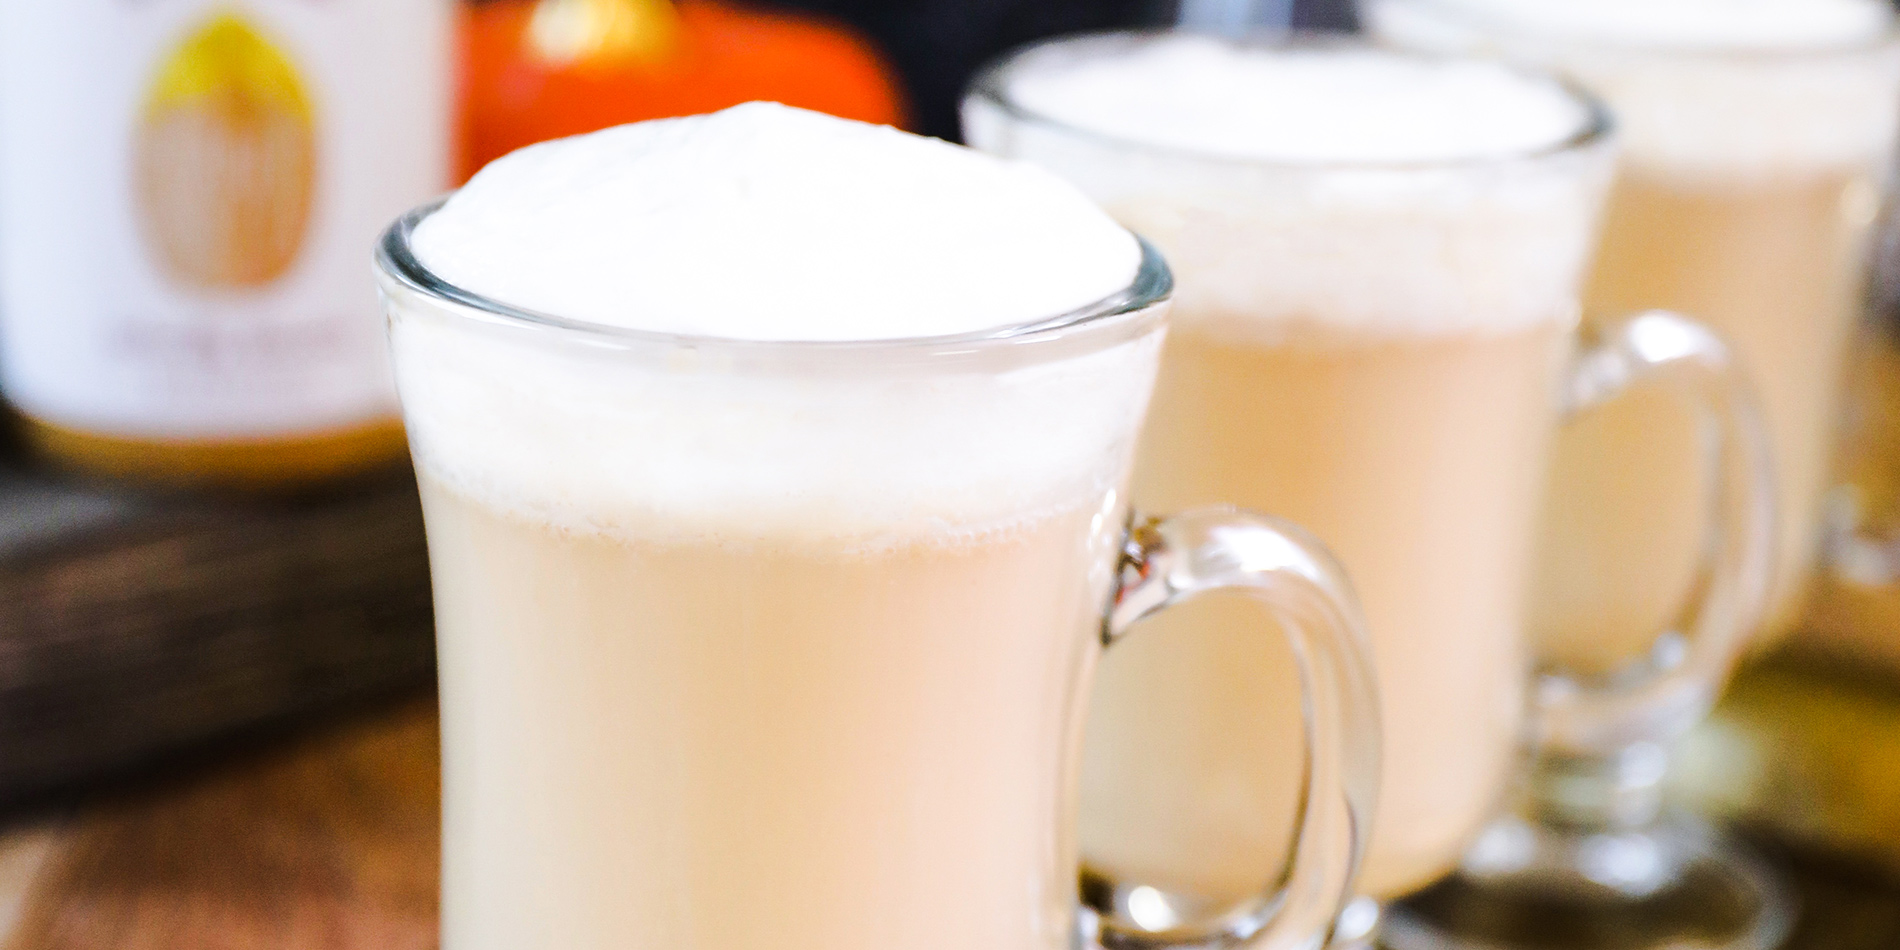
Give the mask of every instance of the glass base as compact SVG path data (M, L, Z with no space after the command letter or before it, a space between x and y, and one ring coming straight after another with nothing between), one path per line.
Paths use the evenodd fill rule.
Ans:
M1215 922L1229 929L1246 930L1246 912L1237 912L1230 903L1218 903L1188 894L1172 892L1148 885L1129 885L1088 867L1082 873L1083 906L1093 917L1083 945L1088 950L1110 950L1114 940L1102 940L1101 921L1108 920L1124 930L1163 933L1186 924ZM1333 925L1331 939L1324 950L1372 950L1379 945L1378 936L1384 921L1385 907L1374 898L1359 896L1346 904Z
M1670 814L1640 829L1614 832L1568 831L1511 817L1495 823L1481 835L1456 875L1387 908L1380 945L1390 950L1771 950L1786 940L1796 912L1792 896L1772 869L1744 848L1691 815Z
M1374 898L1361 896L1348 903L1342 910L1335 924L1332 941L1328 946L1330 950L1372 950L1376 947L1385 921L1386 908Z

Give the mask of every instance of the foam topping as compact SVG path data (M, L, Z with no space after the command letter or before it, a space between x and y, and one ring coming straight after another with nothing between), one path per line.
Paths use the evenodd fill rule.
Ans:
M1578 289L1613 160L1608 139L1573 149L1551 147L1575 137L1588 109L1556 82L1484 62L1434 60L1352 46L1274 48L1176 34L1145 37L1116 35L1060 41L1019 55L999 76L1021 109L1005 110L979 94L965 103L965 134L973 144L1042 164L1078 183L1127 225L1160 247L1177 277L1174 323L1178 330L1267 345L1297 340L1435 337L1518 330L1576 319ZM1170 148L1128 147L1131 139Z
M960 358L906 357L902 348L783 355L686 344L596 347L566 335L537 340L475 320L389 281L392 355L415 461L429 479L494 509L575 532L742 543L767 537L866 546L968 535L1100 502L1121 477L1145 404L1160 341L1154 323L1135 338L1105 337L1099 346L960 348ZM518 306L597 323L710 337L773 340L899 340L1039 322L1126 289L1140 265L1136 240L1071 186L1039 170L945 143L774 105L752 104L713 115L651 122L533 147L496 162L420 227L412 240L420 261L454 284Z
M958 334L1034 322L1087 306L1128 286L1140 265L1135 239L1069 185L1037 169L932 139L768 103L750 103L711 115L645 122L529 147L492 163L416 230L413 244L420 261L448 282L518 307L613 326L710 337L780 341L876 340Z
M1271 49L1187 34L1169 34L1110 45L1051 46L1020 58L1007 76L1008 93L1019 106L1062 123L1120 139L1225 157L1285 162L1397 163L1443 161L1515 155L1555 145L1575 135L1587 121L1586 108L1556 82L1485 62L1431 60L1363 49Z
M1401 45L1440 51L1492 53L1568 74L1603 96L1615 109L1629 167L1698 187L1849 168L1862 173L1885 166L1900 120L1900 44L1894 41L1894 16L1880 0L1367 0L1363 10L1370 32Z
M1717 49L1795 49L1840 47L1872 42L1893 29L1894 12L1883 0L1431 0L1447 13L1454 13L1494 25L1581 40L1607 43Z

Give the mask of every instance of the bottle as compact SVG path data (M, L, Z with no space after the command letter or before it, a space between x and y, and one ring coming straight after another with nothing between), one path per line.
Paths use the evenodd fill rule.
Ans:
M28 447L59 465L162 480L260 484L306 483L389 462L404 451L369 260L386 222L447 187L450 169L453 6L443 0L0 0L0 387L19 414Z

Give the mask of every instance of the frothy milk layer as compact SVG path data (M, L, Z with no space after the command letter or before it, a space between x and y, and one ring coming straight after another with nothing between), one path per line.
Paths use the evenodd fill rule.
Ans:
M1145 317L1084 332L1082 338L981 347L889 344L861 349L729 341L622 340L491 322L386 279L394 362L413 450L424 474L479 504L563 530L694 542L816 539L866 548L970 536L1102 501L1123 479L1159 351L1159 324ZM420 260L451 282L522 307L619 326L771 341L932 336L1042 320L1128 288L1139 254L1132 237L1072 188L1045 173L940 142L772 106L746 106L710 117L654 122L533 148L498 162L416 231Z
M490 165L417 229L413 248L421 262L448 282L508 304L582 321L661 332L753 340L865 340L952 335L1033 322L1086 306L1127 287L1140 264L1136 241L1072 188L1038 169L996 159L936 140L768 103L752 103L710 115L645 122L523 149Z
M1228 157L1271 161L1383 163L1426 162L1521 154L1563 141L1586 124L1585 109L1554 82L1516 74L1491 63L1426 61L1365 50L1286 50L1270 53L1204 36L1177 34L1129 42L1046 47L1019 59L1009 78L1010 95L1019 106L1061 122L1128 141Z
M1848 46L1876 40L1891 27L1892 9L1880 0L1421 0L1415 7L1441 9L1454 16L1482 22L1500 30L1541 33L1577 41L1681 48L1783 50Z
M1488 53L1568 72L1607 98L1617 111L1630 164L1648 173L1706 179L1746 179L1883 163L1900 120L1900 47L1894 43L1894 13L1881 0L1366 0L1363 13L1370 31L1389 41L1417 49Z
M1160 334L1089 354L1006 369L975 365L955 370L876 362L845 371L826 366L770 365L714 350L621 351L541 344L476 326L413 296L395 303L392 344L406 423L419 468L461 495L521 518L573 531L661 540L820 540L869 549L927 539L950 541L1098 502L1123 479L1153 376Z
M1226 336L1276 342L1313 330L1329 335L1437 335L1508 330L1575 317L1577 290L1610 166L1606 142L1561 148L1585 128L1589 110L1553 81L1482 63L1433 61L1353 47L1290 49L1162 34L1084 38L1040 47L1013 60L995 77L1005 104L979 93L965 103L965 135L974 145L1041 164L1074 181L1125 223L1162 247L1178 280L1176 324Z

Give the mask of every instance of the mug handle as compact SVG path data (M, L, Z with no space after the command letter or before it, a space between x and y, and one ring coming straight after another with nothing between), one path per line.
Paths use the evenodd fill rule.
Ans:
M1561 754L1596 755L1687 729L1707 714L1732 671L1765 608L1773 564L1776 500L1766 433L1750 385L1725 340L1705 325L1668 311L1648 311L1599 330L1572 362L1563 401L1567 419L1617 399L1638 382L1671 378L1683 384L1703 421L1705 450L1716 491L1707 542L1683 611L1650 652L1644 676L1589 679L1558 669L1540 669L1535 690L1538 706L1534 729L1537 747Z
M1302 810L1289 866L1259 897L1207 923L1153 929L1126 922L1114 913L1094 918L1095 936L1106 950L1158 950L1162 948L1230 947L1244 940L1260 950L1322 947L1351 892L1370 828L1379 775L1379 720L1373 669L1359 605L1343 570L1323 545L1304 530L1285 520L1226 507L1191 510L1167 519L1136 519L1126 541L1116 593L1103 625L1103 644L1112 647L1139 621L1173 605L1210 591L1238 591L1255 597L1279 619L1300 667L1307 752Z

